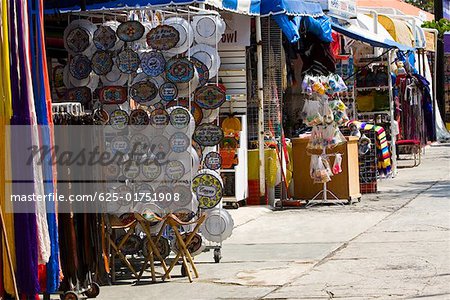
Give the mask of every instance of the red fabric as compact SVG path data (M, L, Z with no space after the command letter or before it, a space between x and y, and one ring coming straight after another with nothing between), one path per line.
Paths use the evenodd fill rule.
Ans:
M336 32L333 31L332 33L332 37L333 41L332 40L331 46L332 52L335 57L338 57L340 53L340 34Z
M398 145L419 145L420 143L420 141L418 140L397 140L396 143Z
M46 269L46 265L42 264L41 263L38 267L38 274L39 284L42 292L45 292L46 290L46 282L47 276Z

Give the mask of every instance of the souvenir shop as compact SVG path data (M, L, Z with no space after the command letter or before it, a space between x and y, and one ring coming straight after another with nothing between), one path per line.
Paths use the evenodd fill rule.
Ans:
M2 154L1 183L5 197L1 197L2 261L0 268L0 297L35 299L41 293L46 300L53 294L60 294L63 299L94 298L100 293L100 286L124 280L170 281L171 275L179 272L191 282L201 274L192 257L210 250L216 263L221 260L221 243L231 236L234 225L231 215L223 208L228 185L236 198L246 198L246 191L239 182L246 181L246 112L243 108L247 87L245 57L245 43L233 48L220 47L220 42L238 40L237 34L227 33L227 25L244 21L231 21L222 10L248 15L257 15L282 14L287 11L301 15L320 10L317 5L293 4L286 6L252 3L244 8L231 1L213 1L215 8L198 5L161 6L134 6L135 0L124 3L87 1L81 11L77 1L66 1L62 9L59 1L31 1L2 0L1 52L3 79L1 87L2 136L6 146ZM101 154L116 159L105 165L58 164L58 151L55 147L42 157L32 155L31 164L25 164L17 145L58 146L63 152L101 149ZM44 202L10 203L10 195L48 195L53 193L63 197L82 195L94 196L94 204L73 202ZM260 54L261 29L256 25L256 51ZM26 125L18 136L14 125ZM263 67L258 63L256 78Z

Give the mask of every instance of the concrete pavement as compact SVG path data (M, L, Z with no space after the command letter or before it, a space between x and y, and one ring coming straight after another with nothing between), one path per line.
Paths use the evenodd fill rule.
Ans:
M155 284L143 284L138 286L122 285L101 288L101 295L96 299L148 299L152 298L171 299L329 299L333 298L350 299L450 299L450 183L450 144L429 146L421 166L411 169L400 169L397 178L384 180L379 183L380 194L365 195L360 203L349 206L317 206L307 209L274 211L261 207L246 207L230 211L235 220L236 227L231 238L224 242L222 251L223 259L219 264L214 264L212 253L204 253L197 257L200 278L189 284L186 278L175 278L167 282ZM174 274L179 274L179 270L175 270Z

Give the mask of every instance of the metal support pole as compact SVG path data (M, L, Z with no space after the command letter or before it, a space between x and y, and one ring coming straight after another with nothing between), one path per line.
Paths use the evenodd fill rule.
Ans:
M395 111L394 113L395 108L394 101L393 88L393 84L391 74L391 70L392 54L394 50L390 50L388 53L388 74L389 94L390 112L391 134L391 150L392 158L391 156L392 166L392 173L393 177L395 177L397 173L396 147L396 137L392 132L392 128L394 127L395 115Z
M260 192L260 197L265 197L265 178L264 139L264 103L263 80L263 70L262 47L262 42L261 21L260 17L256 17L256 32L257 54L257 71L258 105L258 136L259 158L259 170Z

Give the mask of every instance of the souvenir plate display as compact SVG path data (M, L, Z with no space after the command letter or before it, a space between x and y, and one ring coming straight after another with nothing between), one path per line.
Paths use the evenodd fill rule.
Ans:
M86 87L77 87L79 88L74 88L66 90L66 94L65 99L66 97L67 101L74 102L78 102L84 104L86 104L92 101L92 93L90 89Z
M210 146L215 146L219 144L222 140L224 136L224 134L222 128L212 123L206 123L198 126L195 130L193 136L193 140L195 140L199 145L207 147Z
M184 58L173 58L168 61L166 65L166 78L170 81L174 83L186 83L190 81L194 76L194 68L192 63L188 59Z
M108 112L103 109L99 108L100 109L96 109L93 113L93 118L94 124L99 125L104 125L108 124L109 120L109 116Z
M124 129L128 124L129 122L129 117L126 111L120 109L116 109L118 110L114 110L110 115L109 120L110 125L115 129L120 130Z
M94 32L93 39L94 45L100 50L108 50L114 47L115 43L116 43L117 37L115 31L109 26L98 26L97 30Z
M126 74L130 74L136 72L138 69L140 65L140 61L139 56L136 52L130 49L126 49L119 53L117 57L117 61L118 69L122 72Z
M150 141L150 148L149 152L150 152L154 155L155 155L156 159L161 160L166 160L168 155L171 151L170 144L169 140L164 136L160 135L155 137Z
M147 153L148 153L149 148L150 146L150 142L149 138L145 135L140 133L134 133L130 140L130 147L133 152L129 155L133 154L134 155L141 156Z
M119 86L107 86L100 89L99 89L98 93L99 99L102 104L121 104L127 101L127 90L125 87Z
M204 161L205 167L211 170L217 170L221 168L222 164L222 158L219 152L210 152L205 156Z
M201 226L201 230L204 237L209 241L219 243L231 236L234 225L233 219L226 209L215 209L208 212L205 222Z
M141 109L136 109L130 112L130 124L133 129L137 130L141 130L145 128L149 123L149 119L148 114L145 110Z
M149 180L151 181L155 180L160 176L162 171L160 165L150 160L148 160L141 164L141 171L144 176Z
M152 198L154 191L152 187L148 184L144 183L142 184L141 184L136 188L136 192L138 193L139 200L141 200L141 202L150 202L152 201L151 197ZM141 197L142 199L142 200L140 199Z
M130 148L130 142L126 136L125 136L120 135L113 138L110 144L110 146L112 154L120 153L125 154L129 152Z
M165 169L165 172L167 176L170 180L179 180L184 176L185 172L185 168L182 162L181 162L177 160L173 160L169 162L168 162Z
M73 57L70 62L69 69L71 74L74 78L79 80L87 78L90 74L92 70L91 65L91 63L88 57L80 54Z
M179 40L179 33L174 27L166 25L160 25L150 30L146 37L147 43L152 49L157 50L165 51L170 49L176 46Z
M209 80L210 77L208 68L204 63L197 59L193 57L190 58L191 61L194 65L197 71L199 80L199 86L203 86L207 84Z
M174 201L175 205L179 207L183 207L187 206L192 203L193 197L192 191L191 190L188 186L182 185L176 185L173 189L174 195L178 193L178 201Z
M158 128L162 128L168 125L170 121L170 119L169 115L166 110L162 109L154 109L150 114L150 124L155 127Z
M171 125L178 129L182 129L187 127L189 124L191 120L191 116L189 112L186 108L180 107L176 107L171 111L170 116L170 121Z
M136 21L129 21L122 23L118 26L117 31L117 35L122 41L126 42L130 42L138 40L143 36L145 29L143 25L140 22Z
M225 94L220 88L214 85L205 86L200 88L196 90L194 98L196 103L203 109L216 109L220 107L224 103L226 99Z
M92 60L92 70L98 75L105 75L109 73L112 69L113 65L112 55L110 52L106 51L98 51L93 55Z
M80 53L84 51L89 47L90 43L90 34L84 28L80 27L76 27L67 32L67 36L65 38L65 43L66 49L73 52L74 53Z
M129 160L122 165L122 172L127 179L134 179L138 176L140 172L140 168L137 162L133 160Z
M178 90L176 85L174 83L170 82L166 82L162 84L159 89L159 94L162 100L166 102L171 102L169 101L175 100L178 94Z
M172 187L171 187L167 185L159 185L155 190L155 200L158 206L159 206L163 209L167 209L171 205L172 201L171 197L173 194Z
M154 51L149 51L151 52L145 52L141 54L141 65L143 72L150 76L155 77L161 75L165 70L165 66L166 62L164 57L162 53Z
M130 195L132 195L132 190L130 186L125 185L121 185L115 189L114 192L118 194L119 201L121 202L123 206L126 205L128 205L128 203L127 199L130 199Z
M154 99L158 94L158 89L155 84L151 81L141 81L136 83L135 83L131 86L130 91L130 95L133 99L135 101L139 103L143 103L148 102Z
M176 132L171 136L170 141L171 148L173 152L177 153L181 153L186 152L190 144L190 140L188 136L185 134L181 132Z
M187 222L191 221L194 217L195 216L195 212L187 208L182 208L175 210L173 213L177 218L183 222Z
M223 193L223 188L221 180L217 177L220 175L215 175L211 173L202 173L193 178L192 185L192 190L196 196L199 203L199 208L206 209L210 209L218 205L222 199Z

